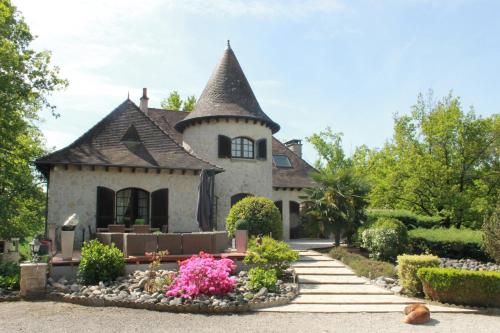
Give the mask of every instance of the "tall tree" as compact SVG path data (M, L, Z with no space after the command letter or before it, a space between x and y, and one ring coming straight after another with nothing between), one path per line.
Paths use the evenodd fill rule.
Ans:
M32 163L37 158L44 154L43 136L37 126L39 119L39 112L44 108L49 108L55 116L55 107L48 102L47 97L51 92L66 86L67 82L59 78L59 68L50 66L50 52L37 52L29 47L34 38L23 18L9 0L0 0L0 140L0 238L17 237L25 237L41 230L44 218L44 194Z
M364 170L369 177L372 187L369 197L371 206L382 208L403 208L429 215L441 214L449 223L459 226L463 225L479 227L486 216L490 215L495 206L500 190L500 115L483 118L477 116L472 108L468 113L463 111L459 99L451 94L434 103L431 93L426 99L421 94L410 115L395 116L394 137L380 150L369 151L365 149L358 150L357 167Z
M315 165L317 171L311 175L318 184L318 187L306 190L305 211L307 223L313 223L318 225L324 235L333 232L335 239L335 245L339 246L342 232L346 236L349 243L361 221L365 218L366 196L369 189L362 175L357 173L351 157L347 157L342 149L341 134L334 134L329 127L325 130L306 139L315 147L319 157Z
M193 110L196 103L196 98L194 95L188 96L184 101L176 90L173 90L167 98L161 101L161 108L168 110L181 111L190 112Z

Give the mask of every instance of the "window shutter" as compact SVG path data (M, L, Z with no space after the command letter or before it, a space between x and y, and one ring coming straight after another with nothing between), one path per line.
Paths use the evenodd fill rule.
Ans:
M115 220L115 192L108 188L99 186L97 189L96 219L96 228L106 228L109 224L113 224Z
M168 232L168 189L160 189L151 193L151 228L159 228L163 232Z
M257 141L257 158L260 159L266 160L267 158L267 140L265 139L261 139Z
M231 156L231 139L228 137L223 135L219 135L218 138L218 157L221 158L230 158Z

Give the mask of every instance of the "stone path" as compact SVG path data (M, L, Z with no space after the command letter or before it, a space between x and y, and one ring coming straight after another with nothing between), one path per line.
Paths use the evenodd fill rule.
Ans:
M357 276L353 271L341 262L311 250L301 250L300 259L293 266L298 276L299 286L299 296L287 305L258 310L265 312L307 312L330 313L367 312L373 313L388 312L402 312L405 306L412 303L420 303L424 301L395 295L388 290L369 283L366 278ZM432 312L476 312L472 310L455 307L428 305Z

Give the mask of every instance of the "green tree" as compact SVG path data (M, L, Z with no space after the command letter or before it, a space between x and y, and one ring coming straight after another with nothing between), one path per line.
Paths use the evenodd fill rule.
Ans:
M358 171L367 174L372 187L369 197L370 206L380 208L401 208L428 215L442 215L449 224L479 227L486 216L490 215L495 206L500 190L500 118L497 114L486 118L477 117L472 107L466 114L462 109L459 98L450 94L439 101L434 103L431 92L426 100L421 94L410 115L395 116L394 137L381 150L371 150L361 149L357 151L356 167Z
M29 47L34 38L23 18L9 0L0 0L0 154L0 238L19 237L25 237L41 230L43 225L45 197L41 187L41 180L33 168L32 161L44 154L43 136L37 126L39 119L39 112L44 108L49 108L55 116L55 107L48 102L47 97L51 92L64 87L67 83L58 77L59 71L57 67L50 66L50 52L37 52Z
M311 175L319 186L306 190L305 213L306 223L318 225L323 236L333 232L335 239L335 245L339 247L342 231L347 238L348 243L351 243L354 234L361 221L365 219L365 209L367 205L366 196L369 190L363 176L356 172L352 157L346 157L341 144L341 134L333 133L328 127L325 131L313 135L307 139L315 148L319 156L315 166L318 171Z
M196 97L193 95L187 97L184 101L181 97L178 92L174 90L169 95L167 98L161 101L161 108L168 110L181 111L190 112L194 109L196 102Z

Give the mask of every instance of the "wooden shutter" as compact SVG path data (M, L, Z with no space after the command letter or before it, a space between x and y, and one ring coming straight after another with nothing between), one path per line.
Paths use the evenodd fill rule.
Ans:
M151 228L160 228L161 231L166 232L168 231L168 189L160 189L151 193Z
M96 228L106 228L109 224L113 224L115 220L115 192L108 188L99 186L97 189L96 219Z
M267 141L264 137L264 139L259 139L257 142L257 158L259 159L266 160L267 158Z
M231 139L228 137L223 135L219 135L218 138L218 157L221 158L230 158L231 156Z

